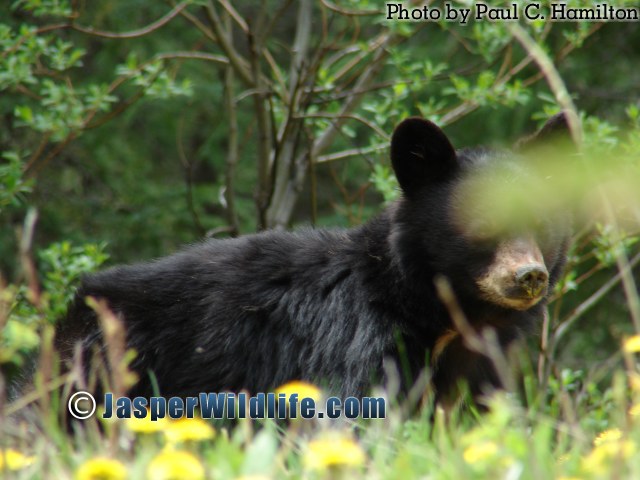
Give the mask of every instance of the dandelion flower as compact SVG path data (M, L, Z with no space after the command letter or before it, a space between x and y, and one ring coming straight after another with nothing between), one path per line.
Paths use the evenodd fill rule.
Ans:
M585 471L597 474L602 474L606 473L610 460L615 459L624 459L634 454L636 449L635 444L631 441L625 440L623 432L618 427L601 432L593 441L595 448L588 455L583 458L582 467Z
M75 476L76 480L124 480L127 476L127 468L120 462L113 459L102 457L97 457L87 461L80 466L76 472Z
M635 444L631 441L627 441L614 440L602 443L595 447L592 452L583 459L582 467L585 471L596 474L605 474L608 470L608 465L610 460L618 460L628 458L636 452Z
M638 403L630 408L629 413L630 416L635 417L639 417L640 419L640 403Z
M602 445L606 443L617 442L624 436L621 430L617 428L613 428L615 429L610 429L602 432L595 438L593 443L596 447Z
M316 386L306 382L300 381L291 381L281 386L276 389L276 394L285 394L287 399L294 393L298 394L298 398L312 398L316 402L321 400L322 396L321 390Z
M211 425L202 419L196 418L191 419L187 418L183 418L172 422L169 422L164 431L165 436L169 442L174 443L190 441L201 441L213 439L215 435L215 431Z
M627 339L624 343L623 348L625 352L630 353L640 353L640 335L636 335Z
M125 424L127 429L135 433L139 433L144 434L160 432L167 428L169 421L165 418L159 418L156 420L152 420L149 412L147 412L146 418L137 418L133 417L126 419Z
M14 449L8 449L6 450L0 450L0 471L5 470L16 471L29 466L34 462L34 457L25 455L18 451Z
M189 452L176 450L165 450L157 455L150 463L147 469L147 478L150 480L200 480L204 479L205 473L203 466L197 458Z
M497 454L499 449L497 445L493 442L489 441L485 441L476 445L472 445L465 449L463 456L464 460L469 464L473 464L481 462L487 459L492 458Z
M310 442L304 456L304 462L307 467L311 469L318 470L330 467L344 466L353 467L362 465L365 461L365 455L361 447L353 440L346 438L327 437L327 438L318 439Z

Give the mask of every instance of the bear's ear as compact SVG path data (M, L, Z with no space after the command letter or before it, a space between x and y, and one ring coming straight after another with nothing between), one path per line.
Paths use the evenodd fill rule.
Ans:
M572 139L568 123L567 115L564 111L551 117L538 132L520 141L516 145L516 149L523 153L534 152L539 149L559 148L576 151L576 146Z
M405 194L410 197L423 187L429 184L449 179L454 175L459 166L455 150L442 130L433 123L421 118L413 117L405 120L396 127L391 140L391 161L398 181Z

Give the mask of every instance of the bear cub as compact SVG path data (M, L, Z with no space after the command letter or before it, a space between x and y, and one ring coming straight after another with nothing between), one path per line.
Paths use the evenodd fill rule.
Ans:
M78 342L85 374L99 363L108 363L103 337L95 312L85 303L88 296L104 300L126 328L126 344L138 353L130 366L139 377L129 396L195 396L202 392L267 392L293 379L314 382L341 396L364 396L372 385L385 382L386 361L397 365L402 389L408 391L427 367L438 399L445 401L463 380L475 398L503 384L490 359L468 347L451 316L451 309L444 304L433 281L440 276L448 280L456 303L474 332L493 327L502 350L527 333L542 316L548 295L561 274L569 241L568 222L553 214L512 228L490 228L493 213L481 203L465 202L476 178L487 177L494 182L516 182L524 190L532 174L528 166L536 157L520 153L540 145L545 148L567 135L566 118L561 114L553 118L515 153L481 148L455 150L445 133L432 122L419 118L406 119L395 128L390 147L392 165L402 191L401 198L368 223L352 229L336 230L267 231L234 239L207 240L168 257L131 266L119 266L84 278L66 317L57 327L56 346L63 360L70 362Z

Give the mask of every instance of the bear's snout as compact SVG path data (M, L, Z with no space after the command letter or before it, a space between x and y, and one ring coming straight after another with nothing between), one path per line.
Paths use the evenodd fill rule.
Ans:
M536 263L523 266L517 269L515 275L515 280L517 284L529 298L537 298L545 291L548 285L548 272L544 265Z
M535 240L530 236L503 241L496 250L494 260L481 278L476 281L482 297L486 300L504 307L519 310L525 310L535 305L546 295L549 284L549 274L544 262L543 256Z

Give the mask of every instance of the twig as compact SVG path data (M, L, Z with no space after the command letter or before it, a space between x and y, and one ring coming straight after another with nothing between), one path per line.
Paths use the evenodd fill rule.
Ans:
M565 112L567 117L567 121L572 138L577 146L582 145L582 132L579 119L576 108L563 80L560 76L552 61L547 54L529 34L524 28L515 22L510 22L508 27L512 34L519 42L537 64L547 80L548 84L555 96L557 101Z
M445 306L454 325L455 329L463 338L467 347L473 351L486 355L487 351L480 335L470 325L462 309L456 299L452 288L448 280L444 277L440 275L434 278L434 284L437 290L438 296Z
M303 122L296 116L296 112L303 111L307 108L302 105L307 103L307 97L303 97L304 90L303 86L307 78L311 77L311 68L306 68L306 75L303 75L303 68L307 60L311 33L312 7L310 0L303 0L299 2L296 32L292 49L292 58L289 75L290 81L288 95L287 115L277 134L277 150L274 155L272 167L273 173L266 223L270 227L274 226L269 217L271 211L285 201L286 188L290 185L292 164L297 171L301 168L306 169L309 164L306 157L301 161L305 161L305 166L301 167L295 161L295 154L299 138L300 129ZM319 55L316 59L316 67L319 63ZM318 53L322 50L318 48Z
M319 156L316 161L317 164L330 162L334 161L339 160L353 156L363 156L368 154L386 149L389 147L388 142L386 142L363 148L356 148Z
M580 318L592 307L599 301L622 280L623 276L630 273L633 268L640 264L640 254L637 254L628 264L623 270L619 271L617 275L610 279L586 300L573 310L565 320L556 328L553 336L555 345L560 340L579 318Z
M332 3L327 0L321 0L321 3L328 9L335 12L345 16L369 16L381 14L384 10L357 10L347 9L341 8Z
M43 136L35 152L31 156L27 163L23 168L24 171L28 171L39 158L40 158L48 144L51 136L51 132L43 133Z
M28 286L28 292L29 300L37 309L41 309L41 294L36 267L31 253L32 249L35 226L38 219L38 214L36 208L30 208L26 215L20 237L20 259L24 273Z
M128 390L137 380L137 376L128 369L126 351L127 353L126 329L123 321L108 307L107 302L103 299L97 299L93 297L87 297L87 303L96 313L103 333L104 343L106 347L107 358L109 367L108 372L111 378L109 383L115 397L124 396Z
M496 370L498 376L505 388L512 391L514 387L511 374L511 370L501 347L497 333L494 328L486 328L480 333L477 332L467 319L455 296L455 294L448 280L443 275L439 275L434 278L434 282L438 296L446 308L453 323L455 331L459 333L463 340L466 347L470 350L488 358L492 363Z
M228 58L218 55L208 53L204 52L174 52L172 53L165 53L156 55L152 57L148 63L159 60L187 59L191 59L202 60L225 65L229 64Z
M227 142L226 170L225 175L225 196L227 220L231 229L231 233L234 237L239 234L239 224L235 201L235 178L236 166L238 162L238 133L237 110L237 104L234 99L235 95L234 90L234 71L231 66L227 66L224 73L224 83L225 109L228 123ZM233 32L230 18L230 14L227 14L225 20L227 34L230 40Z
M140 37L148 34L162 27L183 11L191 2L181 2L165 15L156 21L140 29L122 33L103 31L71 23L51 25L40 28L36 33L45 33L53 30L62 29L71 29L86 34L99 37L113 39L128 39Z
M285 183L276 184L274 196L279 195L279 201L271 203L268 214L268 224L272 227L282 227L286 226L290 218L306 174L307 162L308 155L319 156L332 142L335 136L339 132L345 120L345 116L351 114L362 100L362 95L356 93L346 98L339 113L336 115L337 121L332 123L312 144L309 151L301 153L296 159L297 170L296 175ZM353 89L354 93L369 87L389 53L388 48L401 39L390 32L381 38L377 38L369 48L373 53L373 57L361 74Z
M256 78L252 76L248 62L237 52L230 41L225 34L221 20L216 11L212 2L208 2L205 7L203 7L213 33L217 42L220 46L243 82L248 86L252 87L256 86Z
M246 22L227 0L218 0L223 7L226 11L229 17L233 18L233 19L238 25L245 34L248 34L249 28ZM230 25L225 21L227 28L227 32L230 32ZM231 41L231 36L229 36L229 41Z
M193 163L188 158L184 151L183 138L182 133L183 129L184 117L179 122L176 132L176 142L179 158L185 172L186 196L187 206L192 217L198 232L202 235L206 234L206 230L201 222L195 206L193 195Z
M7 406L5 415L10 416L25 408L31 404L39 400L43 395L57 390L68 382L74 376L70 373L49 380L46 384L40 386L40 390L33 390L28 393L22 395L12 403Z
M313 113L305 114L297 116L297 118L325 118L333 120L338 118L339 119L352 119L357 121L363 124L375 132L376 134L384 139L389 139L389 136L386 132L376 125L370 122L366 119L358 115L354 114L346 114L336 115L336 114L317 112L319 113Z
M479 106L478 102L470 101L464 101L458 105L444 115L440 120L443 126L453 123L462 117L476 110ZM533 56L528 56L522 60L510 70L500 78L496 80L496 86L500 86L505 84L512 78L529 65L533 60ZM555 60L559 61L563 59L577 47L569 41L556 57ZM544 73L536 73L522 82L523 86L527 87L544 77ZM596 24L588 31L587 35L591 35L600 28L602 27L602 24Z
M260 56L258 52L262 50L261 40L257 38L252 30L249 31L250 60L252 80L256 88L257 92L254 96L254 104L258 128L258 184L255 199L258 221L258 229L262 230L267 227L266 213L270 191L269 167L272 150L271 120L266 107L268 95L262 82L262 78L260 66Z

